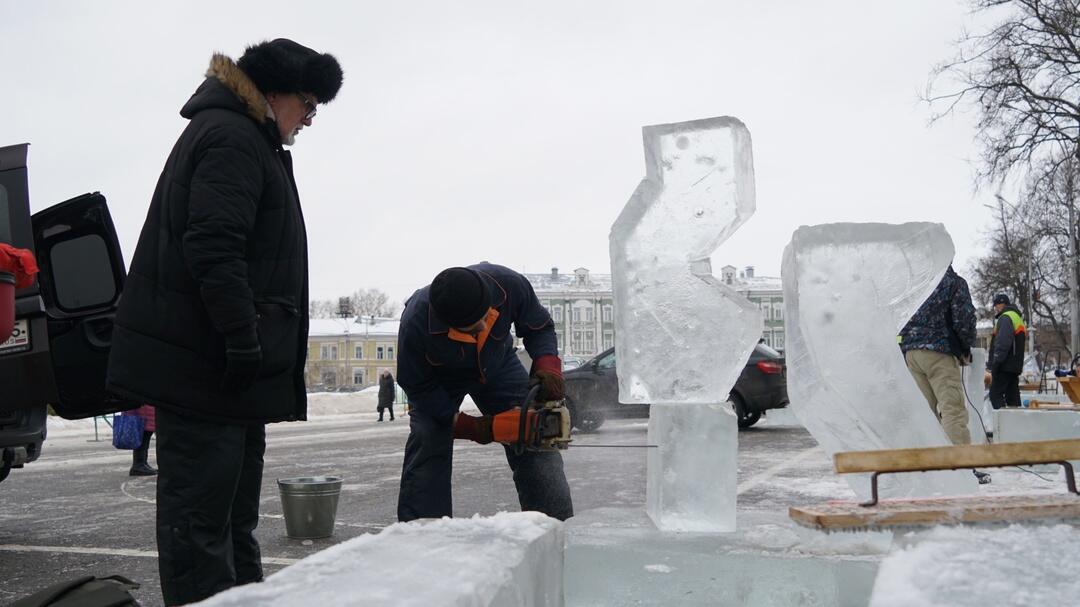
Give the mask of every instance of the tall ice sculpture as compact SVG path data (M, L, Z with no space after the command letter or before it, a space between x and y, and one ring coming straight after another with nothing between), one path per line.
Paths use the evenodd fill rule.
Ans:
M941 223L880 224L837 223L798 228L784 252L782 268L789 394L795 415L831 456L835 452L950 445L947 437L909 373L897 343L897 333L937 286L954 256L953 242ZM951 495L974 492L977 483L970 470L945 472L893 474L879 478L881 497ZM868 498L870 485L866 475L843 475L860 498Z
M616 221L610 235L620 402L650 404L649 443L659 445L648 454L647 513L660 530L714 532L735 530L737 422L726 399L762 332L762 317L756 306L711 275L710 255L755 211L755 188L750 133L736 117L721 117L643 127L647 173Z

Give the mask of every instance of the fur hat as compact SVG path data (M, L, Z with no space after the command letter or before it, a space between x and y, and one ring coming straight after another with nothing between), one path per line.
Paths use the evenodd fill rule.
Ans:
M247 48L236 64L255 84L263 94L304 92L313 94L321 104L331 101L339 91L343 80L343 72L336 58L326 53L322 54L288 39L280 38L259 43Z
M469 327L484 317L490 307L491 297L488 286L481 275L471 268L455 267L440 272L432 282L429 294L430 304L437 317L450 326L456 328Z

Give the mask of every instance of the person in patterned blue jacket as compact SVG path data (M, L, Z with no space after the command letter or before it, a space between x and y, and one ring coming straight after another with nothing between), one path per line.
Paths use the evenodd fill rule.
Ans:
M956 445L969 444L968 416L963 389L961 367L971 363L971 349L976 339L976 319L975 310L966 281L955 273L951 264L937 287L901 330L898 341L910 372L951 442Z

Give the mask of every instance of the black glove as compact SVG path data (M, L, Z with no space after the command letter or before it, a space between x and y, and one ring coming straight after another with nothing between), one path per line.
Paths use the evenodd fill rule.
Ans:
M261 363L261 348L257 336L256 325L253 324L226 334L226 365L222 383L222 389L227 392L234 393L244 392L251 387L256 379Z

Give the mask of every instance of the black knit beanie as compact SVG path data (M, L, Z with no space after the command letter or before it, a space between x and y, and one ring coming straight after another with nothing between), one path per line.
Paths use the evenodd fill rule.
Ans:
M431 306L437 317L451 327L462 328L470 326L484 317L489 309L491 299L488 286L480 274L474 270L462 267L453 267L440 272L431 283L429 295Z
M236 64L249 77L263 94L276 93L294 93L303 92L313 94L321 104L331 101L339 91L343 80L343 72L336 58L329 54L318 52L288 39L280 38L248 47Z

